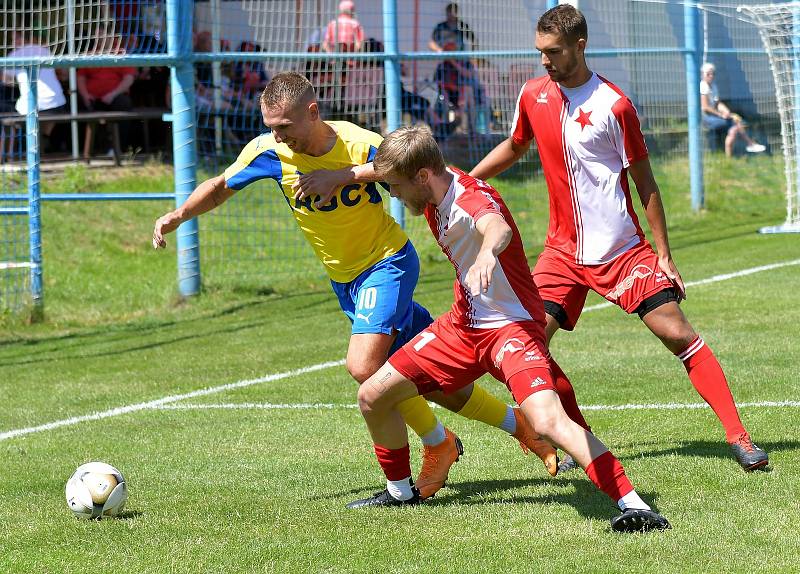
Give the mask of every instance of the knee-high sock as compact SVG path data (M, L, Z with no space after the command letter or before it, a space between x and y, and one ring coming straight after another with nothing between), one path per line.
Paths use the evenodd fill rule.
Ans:
M466 403L458 413L460 415L473 420L477 420L498 428L502 428L509 406L492 395L477 384L474 384L472 394Z
M410 457L409 448L407 444L403 447L399 449L391 449L375 444L374 450L380 465L388 481L395 481L411 477Z
M417 435L421 437L429 433L436 428L437 424L436 418L431 408L425 399L421 396L417 396L406 400L398 404L397 408L406 423Z
M718 417L724 427L727 441L734 442L745 430L741 421L726 378L719 363L711 350L704 342L702 338L698 335L686 349L675 355L683 362L691 382L696 390L709 405Z
M587 422L584 418L578 406L575 394L574 389L566 375L555 360L551 356L549 359L549 364L558 396L565 411L569 418L591 433L591 429Z
M596 458L586 467L585 472L588 477L598 488L609 496L616 503L624 496L635 490L626 475L624 469L619 461L610 451L607 451Z

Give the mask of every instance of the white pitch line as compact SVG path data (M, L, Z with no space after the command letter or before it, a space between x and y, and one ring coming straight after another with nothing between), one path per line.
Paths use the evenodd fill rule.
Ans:
M0 433L0 441L33 433L45 431L76 424L87 421L98 420L142 410L156 408L185 399L217 393L229 390L282 379L345 364L344 360L326 362L295 370L266 376L257 379L245 380L177 395L173 395L147 402L115 408L109 410L52 422L36 426L13 430ZM800 264L800 259L751 268L732 273L716 275L706 279L685 284L689 286L711 283L782 267ZM585 308L584 312L611 306L610 302Z
M291 371L269 375L255 379L251 379L198 390L182 394L172 395L151 401L116 408L104 411L57 421L37 426L8 431L0 434L0 441L24 435L76 424L87 421L97 420L147 409L151 409L186 399L213 394L225 391L283 379L317 371L332 367L344 365L344 360L321 363Z
M245 410L249 409L258 410L305 410L358 409L358 404L316 403L218 403L216 404L170 404L154 407L158 410ZM654 410L686 410L705 409L709 408L708 403L649 403L645 404L603 405L582 405L580 410L601 411ZM800 407L800 401L787 400L785 401L768 401L737 403L737 408L749 408ZM430 405L436 408L439 405Z
M685 283L685 287L690 287L718 282L749 275L770 270L789 266L800 265L800 259L787 261L750 268L735 272L717 275L704 279ZM584 308L582 312L588 312L613 306L616 304L609 302L605 302Z

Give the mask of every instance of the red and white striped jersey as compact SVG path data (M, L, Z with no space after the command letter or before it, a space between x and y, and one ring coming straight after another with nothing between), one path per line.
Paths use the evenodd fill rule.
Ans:
M582 86L572 89L561 87L547 76L529 80L523 87L518 98L511 133L514 142L523 145L535 138L550 196L550 221L545 245L566 254L579 264L592 265L608 262L645 239L632 205L626 170L630 164L647 156L648 152L634 105L618 87L593 73L591 79Z
M451 310L456 324L481 329L498 328L514 322L535 320L544 323L543 305L532 277L519 232L508 209L497 191L484 181L478 180L455 168L448 168L454 179L440 206L429 204L424 213L433 234L443 251L457 271L454 286L455 301ZM500 214L512 230L512 240L499 257L488 291L473 298L465 282L466 274L475 261L482 245L483 237L476 229L476 223L483 216L491 213Z

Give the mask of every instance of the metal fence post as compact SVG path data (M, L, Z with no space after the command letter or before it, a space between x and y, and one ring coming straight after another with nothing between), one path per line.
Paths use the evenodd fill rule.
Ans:
M704 208L703 156L700 97L699 92L700 65L701 49L698 40L699 11L696 3L688 2L684 6L685 64L688 124L688 142L690 177L691 205L694 212Z
M400 127L402 119L401 84L402 80L400 69L398 41L397 6L396 0L383 0L384 49L387 57L384 61L385 73L387 131L391 132ZM401 227L405 227L405 211L402 202L392 197L390 210L391 214Z
M192 192L196 185L196 140L194 82L194 73L192 60L188 57L192 54L192 32L193 2L189 0L167 0L167 13L168 54L180 60L171 70L171 94L176 205L180 206ZM179 290L182 296L190 296L199 293L201 284L199 248L199 226L196 218L181 224L176 233Z
M41 239L40 190L40 161L38 116L37 112L38 102L38 66L29 66L26 70L29 88L27 98L26 131L26 139L28 194L29 253L31 266L30 275L32 303L33 303L32 320L41 320L43 313L42 258Z

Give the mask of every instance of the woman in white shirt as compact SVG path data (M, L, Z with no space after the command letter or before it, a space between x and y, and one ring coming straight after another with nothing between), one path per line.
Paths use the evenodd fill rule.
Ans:
M37 108L41 116L51 114L68 113L68 107L62 87L53 68L47 67L40 67L38 76L37 89ZM39 44L35 37L27 38L18 31L14 36L14 49L5 56L9 58L44 57L51 57L50 49ZM27 102L30 91L27 70L24 68L3 71L3 81L8 82L17 81L20 96L16 103L15 108L18 113L24 116L27 112ZM49 136L56 125L52 122L41 121L40 126L40 135Z
M731 157L733 153L733 146L737 137L741 137L746 143L746 151L752 153L765 152L765 146L756 142L747 134L745 125L741 118L738 114L732 113L728 107L720 101L717 87L714 82L715 72L715 65L706 62L701 68L702 78L700 85L702 120L704 126L708 129L714 131L727 130L725 141L725 150L726 156Z

